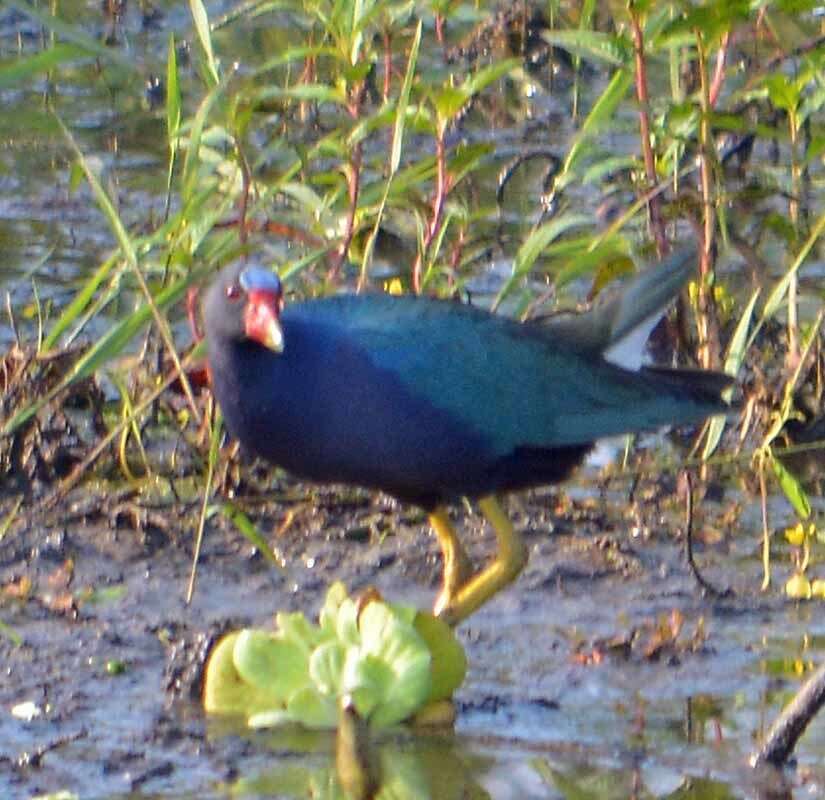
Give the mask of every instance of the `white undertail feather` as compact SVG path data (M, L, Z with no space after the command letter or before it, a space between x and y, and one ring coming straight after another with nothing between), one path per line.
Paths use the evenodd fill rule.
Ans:
M627 370L638 371L644 363L645 346L653 330L666 311L667 305L645 318L621 338L612 342L603 352L603 357L608 361Z

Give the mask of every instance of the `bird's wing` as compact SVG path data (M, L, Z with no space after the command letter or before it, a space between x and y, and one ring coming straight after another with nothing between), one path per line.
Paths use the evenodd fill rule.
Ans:
M337 329L337 336L367 355L374 365L391 373L413 396L447 412L490 441L495 451L504 456L519 447L544 448L590 443L597 438L700 419L718 407L702 391L693 396L684 387L658 381L653 373L631 373L569 346L539 325L524 325L462 305L416 299L376 296L368 298L336 298L327 305L328 324Z

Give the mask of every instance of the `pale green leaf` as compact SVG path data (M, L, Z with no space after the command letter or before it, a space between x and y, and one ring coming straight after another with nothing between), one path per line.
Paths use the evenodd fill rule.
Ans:
M245 629L240 632L233 653L234 664L243 680L253 687L267 690L275 697L284 702L296 692L309 685L309 662L306 651L299 645L264 631L252 629Z
M622 66L629 63L633 55L633 49L631 44L624 36L604 33L588 30L547 30L542 32L542 38L550 44L561 48L582 59L615 66Z
M213 82L213 87L219 83L219 77L213 51L210 26L206 10L202 0L189 0L190 8L197 35L205 56L208 72Z

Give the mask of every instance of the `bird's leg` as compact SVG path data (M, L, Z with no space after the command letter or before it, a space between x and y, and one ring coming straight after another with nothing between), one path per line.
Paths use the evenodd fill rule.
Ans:
M515 530L495 496L491 495L480 500L479 505L482 512L494 529L498 545L498 552L492 563L461 586L449 599L447 603L436 606L436 614L449 624L455 626L465 619L503 588L517 577L527 562L527 549L521 537Z
M429 516L430 523L436 535L441 549L443 560L443 585L434 607L434 614L440 615L443 609L452 605L454 598L461 587L473 576L473 566L456 533L443 506L438 506Z

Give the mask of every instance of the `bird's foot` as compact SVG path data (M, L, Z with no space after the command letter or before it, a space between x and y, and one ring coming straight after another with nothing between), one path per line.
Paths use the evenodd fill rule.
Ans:
M498 552L495 559L485 568L456 587L454 591L447 592L447 574L445 568L445 586L436 603L434 613L451 626L456 626L468 617L518 576L526 564L528 556L527 548L519 535L513 528L508 518L496 499L491 496L482 499L479 503L482 512L494 528L498 543Z
M445 509L437 508L430 516L430 521L439 542L443 559L443 582L442 589L435 603L433 612L436 616L440 616L443 610L451 606L460 589L470 581L474 574L474 567L458 537L448 517Z

